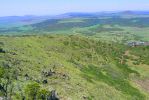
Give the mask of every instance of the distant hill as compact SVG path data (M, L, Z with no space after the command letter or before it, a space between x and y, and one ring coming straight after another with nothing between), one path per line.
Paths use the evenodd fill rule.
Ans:
M30 24L42 22L42 21L47 19L50 17L48 16L36 16L29 15L25 16L12 16L0 17L0 27L4 28L2 27L6 28L4 27L15 27L19 26L28 25Z
M82 17L96 17L107 16L111 17L109 16L119 16L134 15L149 15L149 11L107 11L103 12L105 11L101 12L89 13L79 12L75 12L67 13L56 16L58 18L67 18Z
M146 16L149 15L149 11L118 11L120 12L116 11L106 11L104 12L98 12L92 13L78 12L74 12L68 13L52 16L36 16L32 15L20 16L12 16L0 17L0 27L5 26L10 27L14 26L13 27L22 25L26 25L35 23L43 21L49 19L57 19L72 18L79 18L77 17L84 18L105 17L117 16L122 17L120 16L135 15L142 15Z
M147 28L149 27L149 11L106 11L104 12L87 13L83 12L74 12L68 13L52 16L34 16L30 15L24 16L12 16L0 17L0 35L23 35L30 34L28 35L37 34L81 34L89 36L97 36L97 37L101 36L105 36L106 35L101 33L107 33L106 38L107 36L109 41L112 35L113 37L115 33L115 37L119 36L119 35L126 39L124 39L125 42L129 38L137 40L143 37L144 38L148 38L144 40L149 40L147 31L148 32ZM142 31L137 31L135 30L139 30L142 29ZM139 32L138 34L136 33Z

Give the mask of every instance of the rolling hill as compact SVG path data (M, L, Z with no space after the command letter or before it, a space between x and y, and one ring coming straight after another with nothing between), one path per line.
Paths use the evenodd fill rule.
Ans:
M149 78L148 62L147 58L149 57L148 53L149 49L148 47L137 47L137 49L120 44L116 43L107 43L82 36L78 35L41 35L43 36L35 35L31 36L0 36L0 68L1 82L0 86L2 90L0 94L1 96L5 96L14 100L28 99L35 98L35 97L39 100L47 100L41 98L48 98L51 94L49 93L55 89L58 94L59 100L70 100L68 99L77 100L116 100L148 100L149 98L148 92L149 92L147 83Z

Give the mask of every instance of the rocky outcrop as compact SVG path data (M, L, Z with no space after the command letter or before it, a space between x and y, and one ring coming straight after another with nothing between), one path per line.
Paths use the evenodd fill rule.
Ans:
M49 77L54 75L55 73L56 72L50 70L46 72L43 71L42 73L45 77Z
M47 99L48 100L60 100L60 99L56 91L54 89L53 91L52 89L51 94Z
M48 82L48 80L46 79L42 81L43 84L47 84Z
M2 48L0 48L0 53L5 53L5 50Z

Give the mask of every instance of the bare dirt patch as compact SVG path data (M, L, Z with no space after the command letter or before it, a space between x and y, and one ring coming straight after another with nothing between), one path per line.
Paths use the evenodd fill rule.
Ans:
M134 80L134 82L138 85L144 90L148 92L149 92L149 79L145 79L141 80Z

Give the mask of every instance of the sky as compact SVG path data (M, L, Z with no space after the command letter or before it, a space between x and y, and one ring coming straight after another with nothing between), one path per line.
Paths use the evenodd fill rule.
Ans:
M31 15L54 15L61 14L69 12L93 12L110 11L115 11L132 10L149 10L149 0L0 0L0 16L14 16Z

